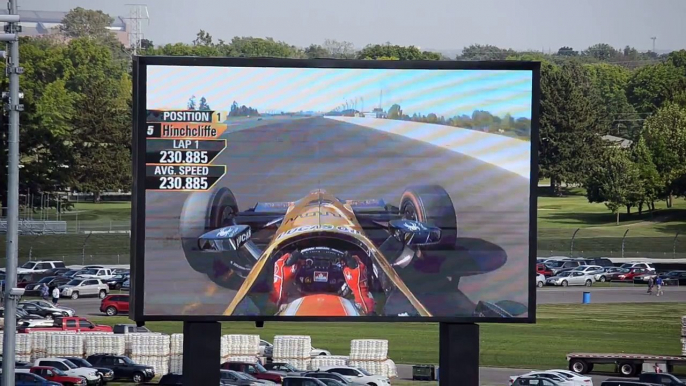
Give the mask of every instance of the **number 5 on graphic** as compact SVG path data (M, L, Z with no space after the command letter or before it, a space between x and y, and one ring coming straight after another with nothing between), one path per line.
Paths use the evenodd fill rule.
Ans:
M148 125L147 130L147 135L149 136L154 134L154 125Z

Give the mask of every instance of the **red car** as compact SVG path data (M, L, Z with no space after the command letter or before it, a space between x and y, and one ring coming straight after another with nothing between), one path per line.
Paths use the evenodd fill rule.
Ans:
M29 372L37 375L49 381L59 383L66 386L77 386L86 385L86 379L80 377L70 376L58 369L54 367L42 366L34 366L29 369Z
M120 313L129 313L129 295L107 295L101 302L100 311L110 316L114 316Z
M230 361L232 362L226 362L221 365L221 369L237 371L238 372L246 373L260 380L266 380L274 382L280 384L283 382L283 375L279 373L271 371L266 370L262 365L258 363L236 362Z
M621 272L616 275L613 279L613 280L624 281L631 281L633 282L635 277L643 275L647 273L647 269L637 268L633 268L628 270L630 271L628 272Z
M546 278L554 275L552 270L549 267L542 263L538 263L537 265L536 263L536 273L544 275Z

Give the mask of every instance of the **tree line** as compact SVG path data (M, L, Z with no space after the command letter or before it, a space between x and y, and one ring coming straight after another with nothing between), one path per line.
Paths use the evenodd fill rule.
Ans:
M539 153L539 177L550 179L552 194L563 194L562 183L576 184L585 188L590 202L604 202L613 213L652 210L656 201L666 201L669 207L675 198L686 196L686 49L661 56L653 52L642 53L629 46L619 50L605 43L579 50L565 46L553 53L523 52L487 45L471 45L454 58L412 47L374 43L357 50L351 43L332 40L302 48L271 38L235 37L228 41L216 39L201 29L193 42L157 45L145 39L141 45L143 55L317 58L384 60L534 60L542 62ZM131 185L131 72L130 50L123 46L107 28L113 19L103 12L76 8L68 13L58 33L42 37L22 37L20 43L21 64L26 71L20 76L25 109L21 117L21 193L62 190L67 187L77 191L95 193L114 190L129 190ZM486 127L523 134L530 128L530 122L507 116L497 117L485 111L475 111L471 116L441 117L434 114L404 116L400 105L389 108L390 117L479 129ZM0 166L7 163L7 119L5 115L0 136ZM235 116L260 114L255 109L234 102L230 109ZM0 168L0 198L6 207L6 168ZM194 96L188 100L188 108L209 109L208 101ZM626 147L607 140L609 134L626 140ZM3 77L1 87L8 90L8 79Z

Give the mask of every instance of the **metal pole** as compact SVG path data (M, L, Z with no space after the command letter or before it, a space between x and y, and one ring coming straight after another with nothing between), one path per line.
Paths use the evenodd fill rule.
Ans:
M2 376L2 386L15 386L16 302L18 297L12 294L13 290L17 285L18 243L18 229L19 157L19 113L24 107L20 104L19 87L19 74L23 72L19 65L19 52L18 39L9 40L10 50L10 57L7 67L7 72L9 76L9 101L7 105L9 112L9 131L8 142L9 146L8 169L8 209L7 220L8 226L6 244L6 271L4 299L5 303L4 320ZM17 19L13 22L8 23L7 33L14 34L19 31L17 0L9 0L8 13Z

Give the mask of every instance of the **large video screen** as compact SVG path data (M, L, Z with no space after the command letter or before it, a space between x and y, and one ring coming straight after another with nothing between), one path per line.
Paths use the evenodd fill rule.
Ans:
M187 59L143 57L136 60L136 166L134 250L134 319L139 320L299 320L532 322L534 318L532 261L535 257L535 210L532 206L532 143L537 142L537 110L538 63L501 62L497 69L471 62L469 69L459 62L323 61L260 59Z

